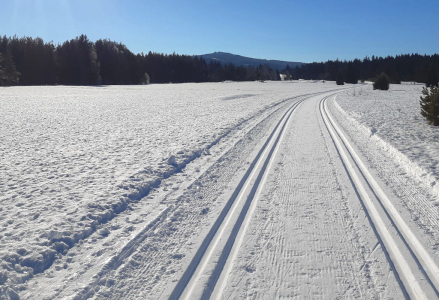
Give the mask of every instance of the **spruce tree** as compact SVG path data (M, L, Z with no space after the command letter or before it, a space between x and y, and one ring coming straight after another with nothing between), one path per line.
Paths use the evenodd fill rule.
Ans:
M3 58L2 54L0 51L0 86L4 85L3 84L3 71L4 73Z
M428 71L426 85L428 87L438 86L438 78L437 71L434 65L432 64L431 64Z
M344 82L343 75L340 71L337 75L336 82L337 85L344 85Z
M19 76L20 74L16 69L15 64L10 53L6 53L3 60L4 62L4 67L2 73L3 81L6 86L14 85L18 84L19 80Z
M148 73L145 72L141 80L141 84L143 85L147 85L150 84L150 75L149 77Z
M429 89L425 87L423 88L422 93L424 97L420 96L421 115L425 117L429 123L431 125L435 126L439 126L439 87L436 86Z
M346 83L357 84L358 82L358 78L355 71L354 67L352 63L348 63L348 67L347 69L345 81Z
M390 81L387 75L384 72L377 76L373 85L373 89L386 90L388 90Z
M391 83L394 84L401 84L401 82L400 75L396 72L395 71L391 77Z

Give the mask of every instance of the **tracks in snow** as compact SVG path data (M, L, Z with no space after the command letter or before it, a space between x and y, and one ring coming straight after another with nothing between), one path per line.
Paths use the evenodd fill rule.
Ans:
M223 203L219 196L225 190L225 186L236 173L248 168L246 157L253 157L262 143L261 138L271 133L271 129L275 124L274 120L278 119L292 104L323 92L317 92L286 99L256 119L254 123L240 129L243 133L238 133L233 144L225 144L214 151L224 153L209 165L194 182L188 181L181 185L178 190L169 194L157 194L160 199L159 211L155 212L148 218L149 222L141 223L145 226L127 241L122 241L125 245L122 249L100 256L100 263L85 270L63 279L51 278L49 283L42 277L41 284L36 286L50 285L63 286L49 293L44 292L44 297L48 299L63 298L86 299L90 298L99 299L115 299L119 298L142 299L151 297L167 299L180 275L175 275L185 270L184 257L191 248L192 243L197 242L197 235L205 237L213 221L208 227L199 226L206 223L210 215L209 210L217 211L215 206L222 207ZM208 194L204 193L205 188L199 189L210 178L211 182L206 186ZM176 174L175 176L187 180L183 175ZM112 241L104 247L111 249ZM33 289L27 295L31 297L32 293L37 291ZM80 251L81 257L87 253ZM96 260L94 256L86 259ZM208 209L200 213L203 207ZM232 162L232 167L228 166Z
M394 206L363 163L348 140L329 114L326 103L331 96L327 96L322 99L319 106L321 115L338 151L347 172L377 236L396 275L403 292L408 299L430 299L439 297L439 268L413 233Z
M293 113L301 103L308 98L303 98L292 105L283 116L253 161L200 247L172 293L169 299L202 299L215 298L221 295L224 288L230 268L242 242L245 233L256 205L270 168L284 134L288 123Z

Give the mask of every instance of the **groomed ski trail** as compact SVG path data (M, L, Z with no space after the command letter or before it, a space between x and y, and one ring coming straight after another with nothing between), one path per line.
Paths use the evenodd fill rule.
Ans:
M336 146L346 169L349 174L369 217L379 239L389 256L388 260L399 276L401 288L405 294L406 298L413 299L426 299L439 298L439 269L437 265L417 238L362 161L328 111L326 103L330 97L324 97L320 103L320 108L321 114ZM396 230L389 230L389 224Z
M402 299L404 296L378 240L374 234L361 205L320 114L319 104L323 96L315 96L303 103L296 113L288 129L284 142L281 144L279 154L275 159L266 184L242 245L235 253L236 258L232 264L228 277L222 288L215 290L211 299L283 299L287 298L310 299L360 298L365 299Z
M198 298L209 299L219 279L220 290L216 293L221 293L223 282L230 266L227 262L230 254L232 256L229 260L233 261L236 251L239 247L257 201L260 193L259 187L263 186L266 179L265 172L271 166L270 162L272 157L276 155L279 143L282 139L285 129L294 111L306 99L302 99L292 105L290 109L285 113L260 151L235 191L234 195L229 199L230 207L230 211L227 209L220 215L211 231L213 233L208 235L193 260L187 271L177 285L170 297L172 299L194 299ZM203 279L206 278L205 272L209 265L211 265L210 276L207 276L207 282ZM240 233L242 224L244 227ZM227 269L223 274L223 268ZM236 239L238 244L234 245Z

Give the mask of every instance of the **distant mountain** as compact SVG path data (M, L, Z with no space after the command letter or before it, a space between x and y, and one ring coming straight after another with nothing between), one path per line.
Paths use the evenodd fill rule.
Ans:
M288 64L291 68L295 68L296 66L300 66L305 63L274 60L258 59L246 57L229 53L221 52L215 52L210 54L198 55L198 57L202 57L208 64L212 60L217 61L224 65L232 62L236 66L244 66L246 67L251 66L256 67L260 65L260 64L265 65L269 65L272 69L283 70Z

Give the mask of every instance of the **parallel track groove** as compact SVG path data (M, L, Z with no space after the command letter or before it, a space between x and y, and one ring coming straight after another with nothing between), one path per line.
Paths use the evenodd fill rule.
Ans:
M432 294L439 298L439 268L413 233L394 206L363 163L343 133L333 119L328 111L326 102L333 95L322 98L319 107L320 113L348 174L360 200L363 204L369 219L380 242L387 253L388 260L400 283L401 288L408 299L431 299ZM390 225L395 228L396 234L389 230ZM400 249L402 244L408 249ZM426 292L426 287L432 289ZM387 227L386 223L391 223ZM383 213L378 212L382 209ZM375 197L376 201L370 195Z
M173 291L169 299L192 299L195 287L202 276L206 267L211 261L215 251L220 251L219 257L215 264L214 268L207 281L200 299L210 299L218 284L221 291L223 285L218 281L224 282L223 276L227 276L223 270L226 266L233 248L239 248L235 244L244 221L248 216L250 208L258 195L266 177L268 167L280 142L286 127L293 113L298 106L311 96L306 96L294 103L283 116L274 129L243 177L226 205L195 255L191 263ZM218 249L221 239L227 239L226 245L221 244L222 249Z

